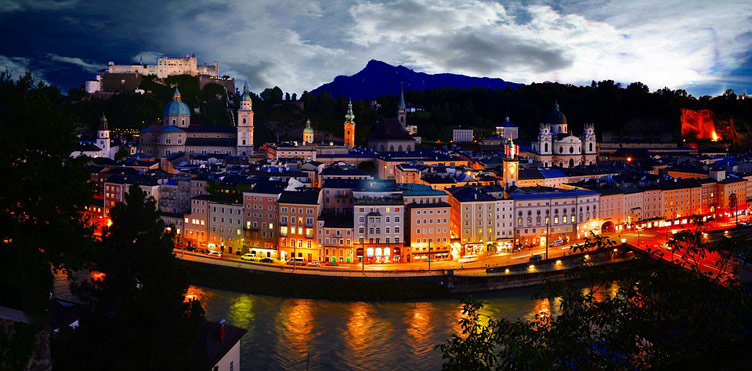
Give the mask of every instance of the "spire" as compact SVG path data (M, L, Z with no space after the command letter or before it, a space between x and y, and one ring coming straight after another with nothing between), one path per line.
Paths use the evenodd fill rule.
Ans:
M351 98L348 103L348 107L347 112L345 116L346 123L350 123L354 124L354 120L355 116L353 113L352 107L352 103Z
M177 87L176 87L173 94L173 101L180 102L181 100L181 95Z
M242 98L241 97L241 101L251 101L250 91L249 90L247 82L244 83Z
M558 100L555 100L554 111L557 111L558 113L559 109Z
M101 118L100 119L100 130L108 130L108 121L103 111Z
M306 129L308 130L312 130L311 125L310 118L308 118L306 122Z
M406 106L405 104L403 87L403 83L401 81L401 85L400 90L401 90L400 95L400 99L398 107L400 108L404 108Z

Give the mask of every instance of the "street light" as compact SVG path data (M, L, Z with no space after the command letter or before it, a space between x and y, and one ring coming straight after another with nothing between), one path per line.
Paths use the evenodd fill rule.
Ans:
M428 270L430 273L431 267L430 269L431 261L431 239L429 239L428 244Z
M364 270L366 252L364 247L364 243L365 239L362 239L361 242L361 247L363 252L361 257L362 265L362 272L364 273L365 268Z

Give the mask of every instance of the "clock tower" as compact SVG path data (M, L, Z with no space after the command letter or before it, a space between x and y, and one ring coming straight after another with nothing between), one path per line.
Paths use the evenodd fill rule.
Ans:
M510 139L506 144L505 153L506 155L503 161L503 173L504 189L508 191L512 186L517 186L518 179L519 165L518 160L516 155L517 153L515 146Z

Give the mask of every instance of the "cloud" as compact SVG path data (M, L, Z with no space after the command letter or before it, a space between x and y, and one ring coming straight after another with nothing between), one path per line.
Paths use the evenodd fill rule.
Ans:
M38 69L30 69L31 60L27 58L17 57L9 57L0 55L0 68L2 68L1 72L7 72L15 79L24 76L28 72L32 72L32 77L37 81L45 81L42 75L43 71Z
M363 47L392 50L393 57L414 67L431 72L452 72L500 77L513 81L528 82L547 80L581 84L594 80L611 79L624 82L641 81L656 89L665 86L675 88L724 75L741 64L752 48L752 42L743 36L752 30L749 17L752 7L749 2L703 3L694 4L646 1L578 2L564 2L555 8L547 5L503 4L483 1L423 0L405 0L387 3L364 1L351 7L350 12L356 24L348 32L353 41Z
M137 54L133 57L131 61L134 62L148 64L156 64L157 60L165 54L159 52L153 51L142 51Z
M642 81L653 89L664 87L685 88L734 84L728 77L750 63L752 44L752 2L732 0L722 2L631 0L562 0L557 2L489 0L314 0L302 2L291 0L258 0L253 2L184 0L166 0L134 6L129 2L106 0L94 2L56 1L0 1L0 30L6 33L25 26L24 34L0 44L0 54L28 58L32 66L40 66L65 84L84 80L72 72L46 63L78 65L85 74L110 61L121 64L137 62L154 63L158 56L196 54L200 63L220 62L220 73L248 81L255 92L277 85L287 92L309 90L342 74L354 74L372 58L430 73L452 72L476 76L500 77L515 82L558 81L564 83L589 84L590 80ZM46 60L55 55L58 60Z
M76 57L71 57L61 56L54 54L48 54L48 56L51 60L63 63L72 64L79 67L83 70L89 72L96 72L106 67L100 64L86 62L80 58Z
M27 11L31 10L42 11L54 11L67 8L71 8L77 4L79 0L0 0L0 13L5 12Z

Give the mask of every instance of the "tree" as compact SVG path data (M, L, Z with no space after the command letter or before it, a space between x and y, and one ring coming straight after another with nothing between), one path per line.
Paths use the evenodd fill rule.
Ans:
M290 101L291 99L289 92L287 92L286 91L284 100L286 101Z
M451 337L446 343L439 346L446 361L442 368L446 370L475 369L625 369L646 368L687 369L749 368L752 361L746 346L750 339L752 301L735 281L711 277L697 269L672 264L663 260L641 256L628 270L612 271L598 271L584 266L574 276L579 283L550 284L536 297L541 298L556 298L560 303L556 315L543 311L529 321L490 318L482 314L483 304L470 298L463 300L462 334ZM689 232L683 237L688 247L699 248L696 241L702 241L702 233ZM721 243L715 247L731 252L745 245L749 254L749 244ZM608 239L590 240L585 244L595 248L608 248Z
M280 103L282 102L283 94L282 90L276 86L273 88L266 88L261 94L261 98L266 102L274 104Z
M83 318L79 329L56 340L55 358L61 368L98 369L208 369L206 354L196 351L204 316L198 301L185 301L185 294L188 287L187 278L173 254L173 240L159 216L154 199L146 196L140 187L133 185L125 197L125 203L119 203L111 211L112 225L103 237L94 268L102 274L102 279L89 281L89 290L93 305L88 317Z
M129 154L130 156L130 151L125 146L121 146L123 147L120 147L116 153L115 152L114 159L115 161L119 161L128 156Z
M52 276L50 266L66 270L80 268L89 252L91 231L81 219L81 213L92 200L93 188L84 158L71 159L70 155L77 143L71 115L63 109L59 89L35 82L29 73L15 81L7 73L0 73L0 171L7 181L0 182L0 290L7 289L40 299L39 308L46 307L46 299L52 287Z

